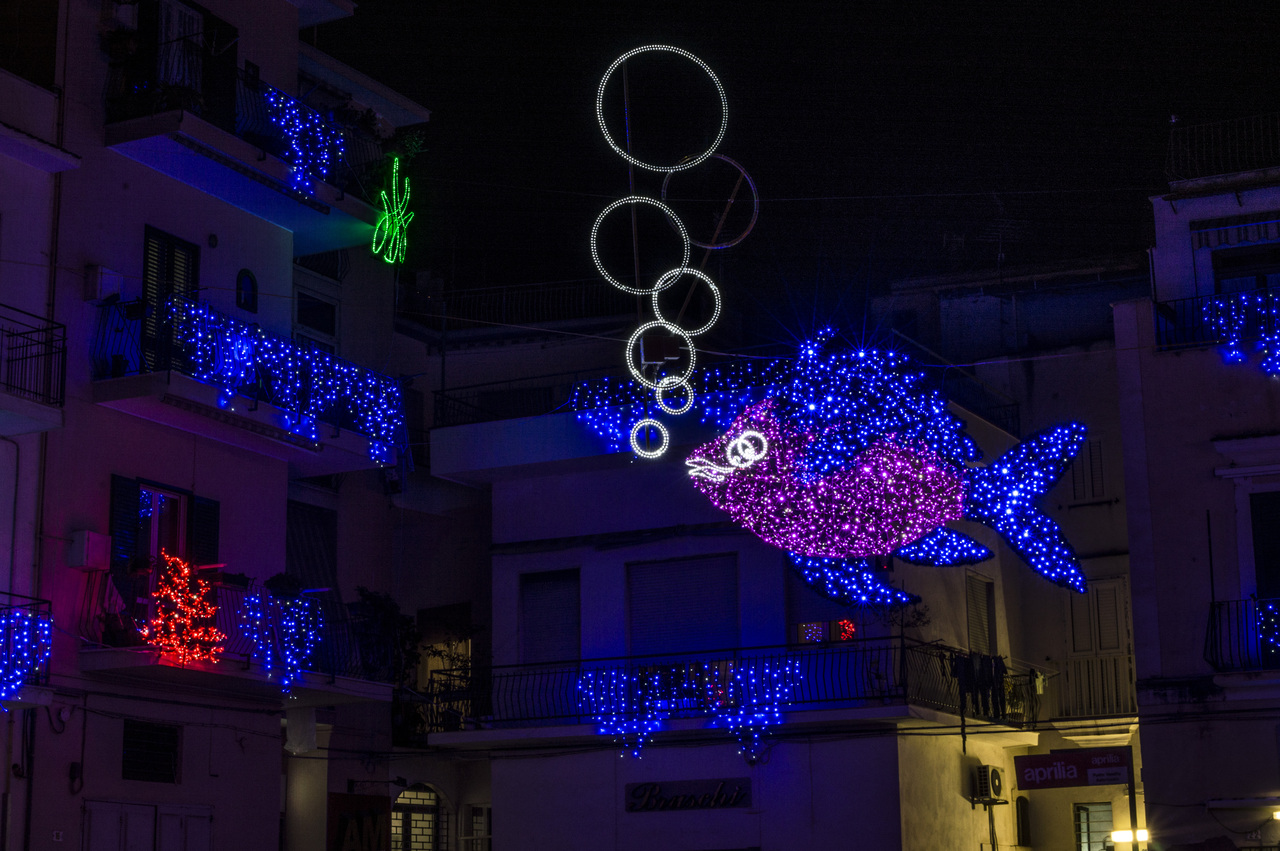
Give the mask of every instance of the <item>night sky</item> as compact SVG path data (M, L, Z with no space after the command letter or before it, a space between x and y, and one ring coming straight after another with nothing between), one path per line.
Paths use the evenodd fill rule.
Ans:
M742 164L760 189L760 219L748 239L713 258L707 268L730 293L776 312L781 323L860 307L862 298L902 276L994 268L1002 246L1005 266L1076 260L1145 249L1151 242L1149 196L1163 189L1170 116L1195 124L1278 111L1280 4L1003 4L827 2L755 4L612 0L574 4L362 0L355 17L304 33L305 39L433 109L424 152L413 164L415 219L408 266L441 276L450 288L599 280L587 251L590 225L610 201L629 194L627 165L605 144L595 120L595 91L614 58L634 47L659 42L690 50L714 68L729 96L729 126L719 151ZM635 148L677 160L714 132L719 112L713 90L691 64L653 56L629 64ZM715 221L708 199L727 196L736 175L723 165L672 177L671 201L694 232ZM657 216L641 221L642 270L671 268L674 239ZM662 176L637 170L636 193L657 196Z

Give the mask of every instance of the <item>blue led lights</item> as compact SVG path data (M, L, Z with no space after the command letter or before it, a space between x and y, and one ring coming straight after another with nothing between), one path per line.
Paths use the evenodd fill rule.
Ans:
M918 602L920 598L880 582L871 571L871 563L865 559L844 559L808 556L790 552L789 558L809 586L840 603L876 606L895 606Z
M801 679L799 664L794 661L763 661L754 663L745 662L732 665L721 684L709 698L715 708L716 723L731 730L739 742L739 752L750 764L758 761L765 749L764 738L769 728L782 722L782 708L790 703L792 691Z
M1243 345L1246 338L1257 335L1257 347L1264 355L1259 367L1266 375L1280 375L1280 294L1268 289L1264 290L1218 294L1206 301L1203 307L1204 318L1213 335L1220 340L1223 358L1228 363L1243 363L1249 357Z
M47 612L21 607L12 607L0 611L0 696L0 700L10 699L48 661L52 647L52 620Z
M303 347L286 338L267 333L257 326L223 315L204 304L174 297L170 302L175 334L189 354L192 377L219 388L219 405L229 408L237 393L266 400L285 411L284 428L307 439L319 440L319 420L341 423L368 437L370 458L382 464L394 463L394 447L402 443L404 424L401 387L394 379L351 363L319 349Z
M263 86L263 96L271 121L280 129L289 145L286 157L291 167L291 183L295 190L310 194L312 190L311 179L326 180L331 170L344 159L344 144L342 131L307 106L275 89Z
M697 662L682 662L597 668L582 673L577 684L584 709L591 716L599 734L612 737L621 748L621 754L637 757L665 720L675 717L710 716L716 725L729 729L739 742L740 752L751 763L760 758L768 728L782 721L782 708L790 702L793 689L801 679L798 662L787 660L737 661L726 659Z
M271 676L279 668L281 689L287 695L300 677L306 663L322 638L325 625L323 615L317 602L306 597L292 598L279 598L251 592L245 597L241 617L242 626L253 647L252 655Z

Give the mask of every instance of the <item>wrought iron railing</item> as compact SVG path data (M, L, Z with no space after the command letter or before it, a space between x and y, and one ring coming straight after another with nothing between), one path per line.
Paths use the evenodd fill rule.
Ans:
M1154 303L1153 308L1157 347L1162 350L1208 346L1229 343L1227 329L1235 343L1253 343L1274 332L1269 311L1249 309L1250 305L1260 304L1272 295L1273 289L1264 287L1256 290L1227 293L1213 293ZM1238 324L1226 329L1214 321L1215 310L1228 311L1232 302L1239 303Z
M397 308L400 316L431 328L443 328L449 331L490 328L519 331L520 327L620 316L634 316L637 300L602 281L562 284L541 284L465 289L434 293L421 292L413 282L406 281L401 287Z
M63 325L6 305L0 305L0 388L8 393L51 405L61 406L64 402L65 386L66 331Z
M331 595L314 595L307 598L310 605L318 608L323 626L314 648L302 665L305 681L318 676L332 683L337 676L380 682L396 682L401 670L395 637L387 635L382 625L353 615L349 606ZM80 637L91 646L144 649L148 646L141 630L156 616L156 592L163 569L149 567L137 572L101 571L90 574L84 589L77 626ZM266 621L256 629L271 638L272 671L263 671L264 653L254 640L250 609L253 597L268 598L270 592L252 580L230 578L210 582L209 599L217 609L209 623L226 636L218 662L279 676L284 655L280 642L283 634L279 607L266 607Z
M1204 651L1204 659L1216 670L1221 672L1280 669L1280 598L1220 601L1212 603L1209 612Z
M908 703L1010 724L1033 724L1039 719L1039 698L1031 691L1027 673L1013 670L1005 678L1002 692L997 696L995 684L962 690L962 678L952 675L952 660L969 658L967 651L895 638L880 638L814 644L733 649L700 653L625 657L530 665L499 666L488 669L434 671L420 693L401 693L399 707L401 740L407 744L427 733L481 727L499 728L592 723L593 711L583 693L584 678L604 672L619 672L631 678L642 675L661 684L664 717L695 717L707 714L707 693L736 669L785 670L795 672L784 709L830 709Z
M9 697L23 685L38 685L48 682L49 664L52 647L52 605L50 601L7 592L0 592L0 684L0 694Z
M620 372L619 368L604 367L595 369L536 376L522 379L465 386L434 392L434 427L450 426L542 415L562 410L571 410L567 406L575 386L582 382Z
M1219 122L1185 126L1176 125L1171 129L1165 176L1172 182L1210 176L1232 174L1280 165L1280 112Z
M341 140L344 153L341 162L332 163L328 175L311 175L343 191L350 192L370 203L376 203L378 191L372 179L385 162L382 142L364 130L332 113L324 115L260 80L259 76L208 50L197 37L180 39L149 49L142 49L112 62L106 89L107 117L111 123L181 109L199 117L283 160L290 157L290 143L282 127L272 118L267 96L282 98L316 125L326 127Z
M307 419L357 432L370 439L372 452L381 460L393 445L403 445L403 415L400 388L394 379L328 353L307 349L292 341L222 315L202 303L175 294L162 305L145 299L101 305L92 354L92 378L104 379L172 369L219 387L225 396L240 395L255 403L268 403L289 412L293 428L300 434L308 433Z

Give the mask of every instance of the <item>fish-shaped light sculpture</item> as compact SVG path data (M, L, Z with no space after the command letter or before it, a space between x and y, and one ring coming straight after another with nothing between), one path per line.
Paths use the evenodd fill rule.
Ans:
M686 461L694 486L745 528L787 553L808 583L835 600L885 605L911 602L918 598L879 582L872 570L872 559L891 555L908 562L939 566L976 563L992 556L987 547L944 524L961 519L991 526L1028 565L1055 583L1083 592L1086 583L1074 553L1057 524L1037 507L1036 501L1052 487L1080 449L1087 429L1072 422L1040 431L986 466L974 466L981 454L939 392L930 388L904 355L871 350L824 355L818 342L803 347L794 377L776 397L747 407L721 436L697 448Z

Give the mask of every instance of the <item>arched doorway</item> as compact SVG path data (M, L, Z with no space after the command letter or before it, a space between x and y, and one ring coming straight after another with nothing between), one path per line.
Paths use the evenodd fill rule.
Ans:
M399 794L392 808L391 838L393 851L440 851L447 848L448 827L446 814L440 796L426 784L416 784Z

